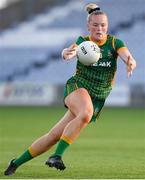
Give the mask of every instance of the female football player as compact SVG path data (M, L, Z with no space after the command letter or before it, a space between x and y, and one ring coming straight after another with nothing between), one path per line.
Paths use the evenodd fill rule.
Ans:
M95 121L98 117L104 105L106 99L110 93L113 84L116 71L117 67L117 61L118 55L125 63L128 77L132 75L133 72L136 67L136 62L127 48L122 41L114 36L107 34L108 26L108 19L106 13L102 12L98 6L92 2L85 6L88 13L87 22L87 26L89 34L88 36L80 37L75 41L77 42L73 44L68 48L64 49L62 52L62 57L67 61L76 56L76 49L79 44L84 41L93 41L100 47L102 55L98 62L90 66L86 66L77 61L76 74L70 78L67 82L65 86L64 98L65 106L69 109L66 113L58 123L46 134L35 141L21 156L17 158L12 160L7 168L4 173L6 175L12 175L16 170L20 166L24 163L41 154L45 152L58 142L55 152L49 157L45 164L51 167L55 167L56 169L63 170L66 168L62 160L62 156L65 151L76 139L80 134L80 133L90 122Z

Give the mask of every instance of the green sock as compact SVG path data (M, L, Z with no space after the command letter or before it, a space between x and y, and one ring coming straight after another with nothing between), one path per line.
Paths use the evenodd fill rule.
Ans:
M32 159L33 158L29 151L30 150L28 150L24 152L20 157L13 161L17 166L19 166L24 163Z
M53 156L58 155L58 156L62 156L64 152L68 147L70 144L65 141L61 139L58 144L55 152L53 155Z

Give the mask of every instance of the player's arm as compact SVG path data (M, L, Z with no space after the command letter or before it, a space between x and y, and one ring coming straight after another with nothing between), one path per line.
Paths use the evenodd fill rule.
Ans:
M123 42L124 41L119 40L121 39L116 39L115 37L115 41L114 43L115 49L116 49L118 54L123 61L125 62L127 71L127 76L129 77L131 76L133 72L136 67L136 62L134 58L132 56L128 49Z
M75 57L76 56L76 52L77 46L76 44L72 44L70 47L63 49L62 53L61 54L63 59L65 60L69 60Z
M136 67L136 63L135 59L134 59L129 51L126 47L122 47L124 48L119 48L117 52L121 59L126 63L127 75L129 78L131 76L133 72Z
M62 58L65 60L69 60L75 57L76 55L76 50L79 44L85 41L85 39L81 36L80 35L76 41L77 42L73 44L68 48L63 49L62 54Z

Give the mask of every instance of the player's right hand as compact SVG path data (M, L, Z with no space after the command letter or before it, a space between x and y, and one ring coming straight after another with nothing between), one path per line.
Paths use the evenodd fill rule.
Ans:
M63 59L65 60L69 60L75 57L76 56L76 52L77 46L74 44L72 45L68 48L63 49L62 54Z

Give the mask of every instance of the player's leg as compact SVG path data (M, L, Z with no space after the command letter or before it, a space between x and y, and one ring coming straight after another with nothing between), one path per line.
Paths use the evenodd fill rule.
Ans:
M68 110L62 119L51 129L49 133L46 134L38 139L33 143L32 144L29 148L29 149L24 152L21 156L16 159L13 159L10 163L10 164L6 170L5 170L4 174L8 176L8 175L12 175L16 170L19 166L30 160L39 155L50 149L60 138L65 127L73 118L74 120L74 115Z
M38 155L39 155L50 149L53 145L57 143L57 140L58 142L66 125L73 119L74 119L75 116L68 110L61 120L46 134L38 139L32 143L31 147L34 152L35 152L35 156Z
M54 167L61 170L65 169L65 166L61 159L62 156L64 152L70 144L72 144L74 140L78 137L82 129L84 129L90 121L92 117L93 113L93 108L92 101L88 93L84 88L81 88L76 90L67 96L65 100L65 103L72 113L74 114L75 118L66 125L63 132L57 147L55 152L45 163L51 167Z

